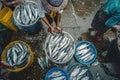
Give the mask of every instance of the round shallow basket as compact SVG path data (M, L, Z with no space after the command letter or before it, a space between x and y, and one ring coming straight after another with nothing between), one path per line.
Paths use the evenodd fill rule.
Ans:
M68 32L62 31L63 33L67 35L67 37L71 39L73 42L73 46L72 44L73 49L72 54L67 60L63 61L60 62L55 60L48 55L49 54L48 49L47 47L46 49L47 44L49 43L49 39L52 34L48 35L45 42L44 47L43 45L45 53L48 58L49 59L53 62L58 64L62 64L66 63L72 59L73 57L74 52L75 48L74 39L73 38Z
M45 76L45 80L51 80L48 76L55 71L61 71L62 72L62 76L65 76L66 78L66 80L70 80L68 75L66 71L64 69L55 67L55 68L50 69L46 74Z
M74 56L76 60L80 63L85 65L90 64L94 62L97 56L97 52L95 47L91 42L87 41L81 41L77 43L75 47L75 51L74 54L75 52ZM86 44L90 45L86 47L88 47L92 50L92 54L94 54L94 57L89 61L85 62L79 59L77 55L76 54L77 49L80 45L84 45L82 44Z
M88 69L88 71L83 75L89 76L90 80L93 80L93 76L88 66L77 63L75 63L73 64L68 66L67 70L67 74L68 74L70 78L70 74L73 69L77 66L79 65L82 69Z
M25 44L27 47L29 51L30 59L29 57L27 64L26 62L25 66L19 68L11 69L6 69L9 71L14 72L18 72L23 70L31 65L34 59L34 54L31 49L29 45L25 42L21 41L14 41L10 43L5 47L5 48L2 53L2 54L1 58L3 62L6 62L7 59L6 58L7 53L8 49L14 45L14 44L19 42Z
M39 18L39 13L38 15L38 19L37 17L35 21L34 19L34 22L30 24L26 25L25 24L21 24L16 18L17 18L17 15L16 15L19 9L19 7L22 5L17 5L13 13L13 21L16 26L21 30L28 29L33 29L36 25L37 27L37 23L40 17ZM33 1L28 1L25 3L32 4L33 4L33 7L34 5L37 9L37 3ZM38 12L39 12L39 11L38 10Z

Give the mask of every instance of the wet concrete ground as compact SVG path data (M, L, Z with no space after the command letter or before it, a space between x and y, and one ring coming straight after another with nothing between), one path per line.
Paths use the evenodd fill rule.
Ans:
M82 40L87 40L93 43L96 47L98 51L98 55L97 59L94 64L88 65L90 68L94 78L94 80L120 80L105 73L105 72L101 66L101 62L102 60L99 56L100 53L101 55L101 50L104 46L106 43L107 42L98 43L94 42L92 38L89 35L89 33L87 29L89 28L93 18L97 10L100 6L100 3L104 2L104 0L72 0L72 5L70 1L69 1L68 5L65 9L63 14L62 15L61 25L64 31L66 31L70 33L74 38L76 43L81 40L81 36L82 38ZM47 68L47 69L43 71L39 66L37 62L37 60L35 59L32 65L28 68L20 72L11 74L10 80L43 80L44 77L46 72L52 67L57 66L62 67L66 67L67 63L66 65L61 65L53 64L51 61L51 66ZM32 49L35 53L35 57L38 58L36 57L40 54L42 54L42 48L41 48L45 40L46 36L49 33L46 33L46 27L45 25L43 30L42 28L42 31L35 35L29 35L25 33L21 32L14 34L13 40L21 40L25 41L30 45ZM75 62L74 58L70 63L74 63ZM74 10L72 7L73 4L74 8ZM77 18L75 17L76 15L77 17ZM75 9L75 14L74 12Z

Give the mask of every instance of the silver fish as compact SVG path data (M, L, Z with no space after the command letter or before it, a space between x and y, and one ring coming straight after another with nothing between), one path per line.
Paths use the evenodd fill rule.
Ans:
M71 72L70 77L76 77L79 73L81 69L78 65L75 69L74 67L74 70Z
M29 4L27 4L27 10L29 14L29 19L30 17L31 21L33 21L32 12Z
M86 77L84 77L80 80L89 80L89 77L87 75Z
M22 24L25 24L26 20L24 13L24 9L23 11L24 7L23 9L24 5L21 5L21 10L20 8L21 14L21 20Z
M78 75L79 76L81 76L85 74L88 70L89 69L84 69L81 71L80 72Z
M61 35L57 34L53 41L54 42L56 42L59 38L60 36Z
M24 50L21 44L22 43L15 43L15 44L22 52Z
M84 56L80 58L82 60L86 58L91 56L92 54L92 52L87 53L85 56Z
M52 49L52 53L55 53L56 50L58 50L59 44L57 44L54 49L53 51Z
M59 76L61 77L57 77L50 79L53 80L66 80L66 77L64 76Z
M90 50L91 49L87 50L81 54L77 56L82 57L86 55L92 51Z
M83 61L87 62L93 59L95 55L93 53L91 56L83 60Z
M33 22L35 19L34 15L33 17L34 11L32 8L34 6L29 4L29 6L31 11L30 15L31 13L31 21Z
M59 53L58 49L53 55L50 55L51 58L53 58Z
M61 36L60 36L55 43L56 44L60 43L60 41L61 41L63 37Z
M61 46L57 49L61 50L67 43L68 38L66 37L62 40L65 42L61 42L60 45ZM66 41L64 41L64 40L65 40Z
M63 46L63 49L67 47L70 43L70 39L68 39L66 44L67 45Z
M77 49L77 50L81 50L87 47L89 45L87 44L84 44L80 45Z
M25 25L29 24L30 20L26 10L26 7L25 4L23 8L25 9L23 9L26 20L25 24L27 24Z
M48 68L49 64L49 60L47 56L45 58L46 65Z
M42 58L38 58L38 62L40 66L43 70L45 69L44 65L43 60Z
M65 55L66 57L67 52L66 54L63 50L63 52L59 53L59 55L57 59L55 60L61 60Z
M62 72L60 71L55 71L47 77L50 77L48 78L56 76L57 75L62 75Z
M15 64L17 60L17 52L16 54L14 50L15 48L13 46L12 50L13 56L13 60Z
M20 16L20 11L18 11L16 19L17 19L19 23L21 23Z
M87 53L90 49L90 48L86 48L82 50L77 52L77 55L82 55L80 54Z
M30 59L30 55L25 55L27 56L20 61L19 59L18 62L15 64L20 65L29 60Z

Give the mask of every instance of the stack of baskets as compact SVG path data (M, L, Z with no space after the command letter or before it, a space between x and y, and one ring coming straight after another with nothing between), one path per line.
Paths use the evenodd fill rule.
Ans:
M0 23L4 25L8 28L12 30L17 32L18 30L14 25L12 21L12 17L13 13L11 9L8 7L3 8L0 12Z

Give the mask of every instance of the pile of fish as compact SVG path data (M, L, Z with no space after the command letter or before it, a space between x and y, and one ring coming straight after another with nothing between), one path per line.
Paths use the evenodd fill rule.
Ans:
M83 44L77 47L76 50L76 54L75 54L78 60L84 62L88 62L92 60L95 56L95 54L93 54L93 48L92 50L89 46L91 45L86 43L84 44Z
M47 40L45 44L46 45L45 49L46 48L47 55L50 59L51 60L56 63L65 63L70 60L73 56L74 46L74 42L72 38L66 33L57 33L54 35L50 35Z
M67 80L66 77L62 72L63 71L57 71L59 70L55 71L48 75L48 80Z
M90 76L87 68L84 67L78 64L76 65L71 67L68 71L69 77L70 75L70 80L90 80L90 77L88 76Z
M47 57L38 56L40 57L36 59L38 59L38 62L40 66L44 71L46 67L49 67L49 61Z
M6 63L10 65L11 67L16 68L20 68L25 66L30 58L29 50L28 49L26 45L20 42L15 42L17 43L13 43L15 44L9 48L6 55Z
M34 23L38 18L39 17L37 5L36 5L33 3L28 2L27 4L27 2L22 4L21 4L15 9L16 13L15 14L16 16L15 17L18 22L19 23L24 25L28 25Z

